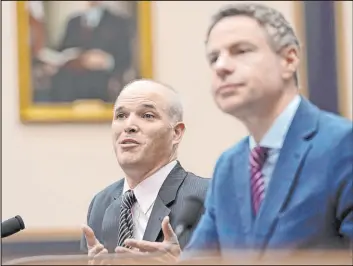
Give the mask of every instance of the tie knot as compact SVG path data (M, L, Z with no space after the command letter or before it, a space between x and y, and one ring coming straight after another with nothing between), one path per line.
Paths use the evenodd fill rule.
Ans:
M260 155L265 156L268 151L268 148L260 146L256 146L253 150L253 152L254 152Z
M268 148L259 146L257 146L251 151L252 165L256 167L254 168L261 169L267 158L268 152Z
M129 190L125 192L123 196L122 202L122 206L127 209L131 209L133 205L137 200L135 196L133 191L131 190Z

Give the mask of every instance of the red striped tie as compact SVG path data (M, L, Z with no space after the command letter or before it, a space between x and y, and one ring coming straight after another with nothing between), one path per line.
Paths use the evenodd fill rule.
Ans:
M250 163L251 185L252 203L254 214L256 215L259 209L264 198L265 193L265 187L264 178L262 173L261 170L267 158L267 153L268 149L263 147L257 146L251 151L250 158Z

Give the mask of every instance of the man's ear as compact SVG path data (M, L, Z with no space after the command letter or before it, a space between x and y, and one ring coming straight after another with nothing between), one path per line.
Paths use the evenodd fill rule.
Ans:
M299 51L297 47L293 45L290 45L282 50L280 54L281 54L283 71L282 70L282 75L283 79L287 80L293 77L297 71L299 66L300 59L299 58Z
M173 131L174 129L173 140L173 144L179 144L181 141L185 131L185 124L183 122L179 122L174 126Z

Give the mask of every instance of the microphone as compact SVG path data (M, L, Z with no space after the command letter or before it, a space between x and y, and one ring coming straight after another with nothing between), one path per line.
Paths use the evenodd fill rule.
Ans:
M20 231L21 230L25 229L25 226L21 216L18 215L5 221L1 223L1 238L4 238L11 235L16 233Z
M191 228L196 222L198 218L200 209L203 207L203 203L198 197L192 196L190 196L185 199L186 203L184 208L179 217L177 225L175 229L175 233L178 239L184 234L186 230Z

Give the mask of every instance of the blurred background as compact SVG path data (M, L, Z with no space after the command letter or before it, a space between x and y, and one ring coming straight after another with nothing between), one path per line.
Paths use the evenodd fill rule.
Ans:
M50 103L71 103L78 100L95 99L108 103L112 103L125 83L137 77L150 77L169 84L180 92L185 110L186 133L180 148L180 160L185 168L202 176L211 177L214 164L222 151L239 140L248 133L238 121L224 115L218 110L211 97L208 65L205 59L204 40L210 17L217 9L230 1L195 2L191 1L150 1L149 9L143 9L138 1L82 1L78 2L70 1L26 1L27 17L18 17L17 2L6 1L1 3L2 15L2 221L18 214L22 216L27 229L2 241L2 260L20 256L47 254L79 253L80 224L85 223L88 206L93 196L106 186L123 177L123 173L117 164L112 147L110 123L56 123L28 124L20 120L20 93L26 89L20 87L23 68L19 52L28 49L30 76L29 86L33 104ZM267 4L281 11L293 26L303 46L300 80L302 94L324 109L352 119L352 1L253 1ZM99 72L93 82L88 74L84 83L74 84L81 66L66 64L77 57L78 50L69 49L76 42L105 51L106 67L112 74L106 77ZM73 19L84 15L94 2L100 2L105 11L99 15L92 15L91 27L101 27L102 35L78 37ZM28 43L20 41L22 34L28 34ZM17 32L27 26L28 32ZM104 92L95 90L104 86ZM72 88L83 88L74 92ZM148 10L150 14L140 14Z

